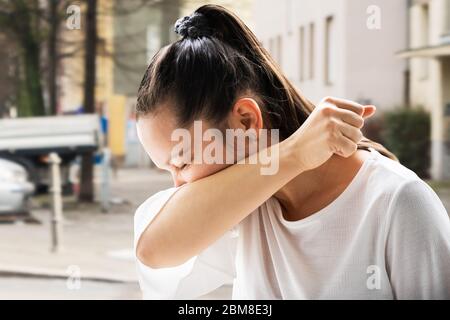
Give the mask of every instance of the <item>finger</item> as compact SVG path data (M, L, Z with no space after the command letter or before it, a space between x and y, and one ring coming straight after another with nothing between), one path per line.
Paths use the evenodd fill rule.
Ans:
M359 129L346 123L342 122L339 125L339 129L342 135L351 140L351 141L355 143L359 143L363 137L363 135Z
M364 106L358 103L349 100L331 97L327 97L321 101L323 102L321 103L328 103L333 104L337 107L339 108L348 110L353 112L361 116L363 114L364 110Z
M364 124L364 120L362 117L351 111L343 109L338 109L336 110L337 114L337 117L344 122L348 124L357 128L362 128Z
M368 106L364 106L363 118L368 118L372 116L376 113L376 107L372 105L366 105Z
M357 150L357 144L353 142L353 141L342 135L338 140L337 145L337 151L334 153L336 154L343 157L347 158L354 154Z

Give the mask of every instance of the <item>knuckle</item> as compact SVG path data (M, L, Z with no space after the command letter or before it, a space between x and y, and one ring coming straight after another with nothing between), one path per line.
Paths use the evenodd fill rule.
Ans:
M360 130L364 125L364 119L362 117L358 117L356 123L357 126Z
M364 111L364 107L360 105L355 105L355 109L358 114L359 115L361 116L362 115Z
M327 103L333 103L334 100L333 97L329 96L327 96L323 98L322 101L322 102Z
M329 105L326 105L322 107L321 112L323 116L327 117L331 117L334 113L334 109L333 107Z
M350 157L352 155L356 152L357 148L357 144L355 143L350 143L347 141L343 142L345 141L341 140L341 155L346 158Z
M326 138L326 142L330 145L334 145L335 140L335 136L332 134L328 134Z
M357 151L357 145L352 143L347 149L346 152L347 157L351 156L353 154Z
M343 148L342 155L343 157L348 158L351 154L351 153L346 147L344 150Z
M336 130L337 126L337 124L335 120L331 119L328 122L327 120L326 129L331 133L332 133Z

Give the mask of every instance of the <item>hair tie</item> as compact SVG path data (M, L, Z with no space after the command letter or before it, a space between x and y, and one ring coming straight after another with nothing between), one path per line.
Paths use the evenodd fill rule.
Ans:
M189 38L198 38L212 35L212 31L208 24L205 16L200 13L194 12L192 15L183 17L177 20L174 27L174 31L178 34L184 38L188 37Z

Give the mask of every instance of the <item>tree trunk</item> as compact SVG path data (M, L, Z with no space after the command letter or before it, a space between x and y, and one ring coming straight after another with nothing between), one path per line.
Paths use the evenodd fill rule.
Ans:
M19 115L26 116L41 116L45 115L45 108L43 96L43 91L41 83L40 52L40 42L38 29L37 20L33 13L38 7L38 1L29 2L18 1L14 3L16 10L15 18L17 23L16 28L21 48L21 60L23 67L21 71L21 83L19 97Z
M22 49L23 75L23 80L21 81L21 85L19 97L19 115L24 116L41 116L45 115L45 109L40 74L40 51L39 44L30 35L22 45Z
M84 109L85 113L95 113L95 95L96 73L96 56L98 35L97 34L97 0L87 0L86 30L85 65L84 100ZM94 202L93 165L93 154L90 152L82 156L81 176L79 200L85 202Z
M49 105L50 115L56 115L58 111L57 109L58 93L57 81L58 67L58 60L57 43L59 23L58 12L58 0L49 0L49 24L50 26L48 44L48 66L49 64L48 81Z

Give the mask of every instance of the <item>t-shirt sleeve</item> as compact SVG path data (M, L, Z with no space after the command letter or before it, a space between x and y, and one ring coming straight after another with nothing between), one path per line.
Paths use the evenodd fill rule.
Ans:
M235 276L235 266L234 262L237 237L237 228L234 228L198 255L178 266L169 268L162 268L154 269L144 265L136 256L136 266L140 285L144 299L194 299L210 292L223 285L232 283ZM142 233L167 202L179 188L172 188L160 192L152 196L137 209L134 220L134 252L136 252L136 245Z
M389 211L390 221L388 225L386 255L386 263L395 299L450 299L450 219L442 203L436 194L425 182L418 180L405 183L396 193L393 197Z

